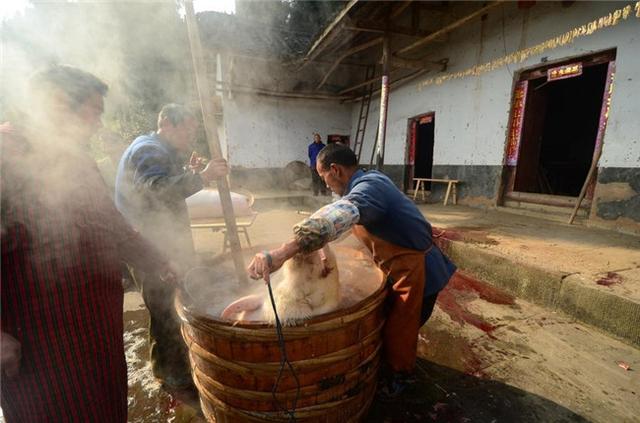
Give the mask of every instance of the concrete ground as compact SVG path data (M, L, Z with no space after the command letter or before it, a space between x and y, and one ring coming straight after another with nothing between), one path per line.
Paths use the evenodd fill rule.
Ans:
M418 381L400 401L388 405L375 400L367 422L406 422L439 421L455 422L546 421L636 421L640 413L640 352L631 331L619 333L588 321L599 314L628 327L637 317L606 308L606 304L638 304L640 255L640 240L624 235L542 221L515 215L466 208L425 205L420 208L435 226L446 229L444 243L454 259L469 277L449 286L441 295L432 319L422 329L419 344ZM147 315L138 293L127 293L125 308L126 342L130 384L130 420L136 422L158 421L191 422L203 421L196 404L164 392L152 378L147 360L146 325ZM289 200L282 206L267 201L255 204L260 214L249 231L254 246L283 242L291 236L291 227L313 209ZM222 234L197 229L193 234L197 250L204 256L212 256L222 251ZM571 300L572 292L581 299ZM474 281L473 275L487 283Z

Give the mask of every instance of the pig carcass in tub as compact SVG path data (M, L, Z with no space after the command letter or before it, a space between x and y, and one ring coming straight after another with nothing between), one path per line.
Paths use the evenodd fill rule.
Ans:
M204 188L186 199L189 217L193 221L204 221L214 219L223 218L223 213L219 193L217 189ZM250 197L239 193L231 192L231 197L235 216L248 216L253 214L251 207L252 201Z
M340 300L339 274L335 255L328 245L321 249L308 254L298 254L286 262L282 268L283 276L282 280L273 286L273 294L279 318L283 325L293 325L302 320L337 310ZM264 293L259 295L250 295L236 300L223 310L221 317L232 320L251 321L266 321L274 324L275 318L271 302L266 288Z

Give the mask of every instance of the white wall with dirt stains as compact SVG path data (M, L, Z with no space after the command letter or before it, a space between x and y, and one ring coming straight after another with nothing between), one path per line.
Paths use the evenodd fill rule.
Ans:
M227 139L228 158L232 166L241 166L249 168L279 168L294 160L302 161L308 163L307 148L312 141L313 132L319 132L325 143L327 134L336 134L349 135L351 128L351 105L342 105L332 101L280 98L241 94L234 94L230 100L225 92L223 100L224 127Z
M434 45L433 60L449 57L449 67L444 73L461 71L537 44L628 5L633 8L630 16L615 26L604 28L591 35L576 39L573 43L531 57L524 62L501 67L478 76L451 80L440 85L431 85L419 90L418 83L439 74L431 72L390 92L385 164L405 164L407 125L407 118L435 111L435 132L434 165L477 165L500 166L503 162L514 74L523 69L540 66L543 59L549 62L580 56L612 48L617 48L615 84L608 127L606 133L600 167L640 167L640 72L640 19L636 17L635 2L576 2L565 8L558 2L538 2L529 9L519 9L515 2L510 2L489 12L488 18L483 21L478 20L452 33L448 42ZM372 102L363 151L363 161L369 162L378 119L379 97L375 97ZM359 103L352 107L352 138L356 130L359 108Z

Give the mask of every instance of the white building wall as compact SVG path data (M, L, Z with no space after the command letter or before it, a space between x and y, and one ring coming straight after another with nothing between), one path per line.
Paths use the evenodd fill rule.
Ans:
M323 100L282 99L255 95L234 94L231 100L225 95L223 101L223 109L228 148L228 159L233 166L241 166L249 168L281 168L291 161L298 160L308 163L307 147L312 141L313 132L318 132L325 141L327 134L349 134L351 130L351 106Z
M640 91L640 22L633 10L630 17L616 26L602 29L592 35L579 38L571 44L531 57L522 63L502 67L479 76L451 80L440 85L430 85L419 91L418 82L438 74L433 72L390 92L385 164L405 164L407 118L432 111L436 114L435 127L434 165L478 165L501 166L503 161L514 73L525 68L539 66L543 57L550 61L589 54L604 49L617 48L615 87L600 167L640 167L640 102L638 98ZM532 46L605 15L611 11L634 3L624 2L575 2L569 7L563 7L558 3L537 2L530 10L520 10L514 2L489 12L489 18L483 22L477 21L453 33L441 52L434 51L433 59L449 58L449 67L445 73L460 71L495 59L520 49ZM379 106L379 96L372 101L363 154L364 160L369 161L376 128ZM352 111L352 138L356 129L359 107L356 102ZM503 27L503 12L506 19Z

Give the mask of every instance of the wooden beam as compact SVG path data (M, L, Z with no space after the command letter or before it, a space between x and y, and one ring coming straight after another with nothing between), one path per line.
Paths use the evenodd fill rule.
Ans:
M342 95L357 89L375 82L379 80L381 76L376 76L372 78L367 80L363 82L347 88L339 92L339 95Z
M444 60L439 62L435 62L428 60L415 60L405 59L393 56L391 56L390 61L391 65L398 68L414 69L437 70L442 71L446 69L447 64L448 60Z
M343 28L347 30L363 32L384 33L384 29L372 28L366 27L364 26L346 25Z
M245 60L260 61L278 64L285 66L294 66L294 64L290 62L285 62L278 58L274 57L267 57L234 52L230 50L223 50L222 52L229 56ZM339 66L343 66L366 67L371 64L357 63L352 61L342 61ZM315 59L312 63L321 64L325 64L332 65L334 61L327 60L323 60ZM214 55L214 53L208 50L208 55ZM215 60L209 58L206 60Z
M347 93L355 90L362 87L378 81L380 80L380 76L379 75L360 83L344 89L338 93L340 94L338 95L343 95ZM392 76L397 74L400 70L401 69L391 69L389 76L391 77Z
M238 91L242 92L255 94L259 95L272 97L293 98L299 99L320 100L342 101L348 99L348 96L325 95L320 94L288 92L277 92L269 90L261 89L251 89L253 90L238 89Z
M396 54L403 54L422 46L436 39L436 38L446 34L478 17L482 16L490 10L502 4L506 0L498 0L459 20L452 23L422 39L419 40L397 51Z
M328 43L325 43L325 40L330 39L336 35L338 31L334 32L334 30L340 25L342 20L355 5L359 0L350 0L343 9L325 29L318 39L314 43L305 56L304 62L308 62L314 59L326 47ZM331 38L329 36L333 33Z
M337 94L342 95L358 89L359 88L364 87L380 80L380 76L378 75L379 76L374 76L374 77L363 82L358 83L360 84L353 85L344 89ZM391 74L397 72L397 69L392 69Z
M410 37L425 37L431 35L433 32L426 31L398 25L389 24L388 30L382 25L367 21L368 22L361 22L355 25L344 25L343 29L355 31L379 33L384 34L385 32L391 35L396 35Z
M251 94L255 94L267 96L293 98L324 100L335 100L337 101L349 99L349 96L337 95L331 93L323 92L319 93L315 92L301 92L303 91L296 92L278 91L262 88L230 83L222 81L216 81L216 84L222 85L225 88L237 92Z
M411 5L412 1L413 0L408 0L396 6L390 15L390 19L393 19L400 15L407 7Z
M188 0L185 4L187 29L196 80L196 84L201 106L206 135L212 159L222 158L222 154L218 136L214 105L211 100L212 94L208 81L201 43L192 2ZM240 244L228 180L226 176L217 179L216 181L232 253L233 260L238 281L242 285L247 285L248 281Z
M231 52L232 51L225 51L225 54L237 58L250 61L260 61L283 65L284 66L295 66L290 62L284 62L277 58L273 58L260 56L256 56L248 54ZM341 61L340 66L366 67L370 65L363 63L358 63L351 61ZM333 65L334 61L328 60L322 60L316 59L311 62L316 64L325 65Z
M389 84L391 89L403 84L425 73L430 71L423 69L422 70L418 70L410 74L393 81ZM359 96L353 97L345 101L345 103L355 102L361 100L363 96L361 95ZM380 91L380 87L372 92L372 95L376 95Z
M323 79L318 85L316 89L320 89L325 83L338 65L339 65L341 61L350 56L356 53L367 49L375 45L379 44L383 42L383 37L378 37L357 46L351 48L338 57L334 63L331 67L326 73Z

